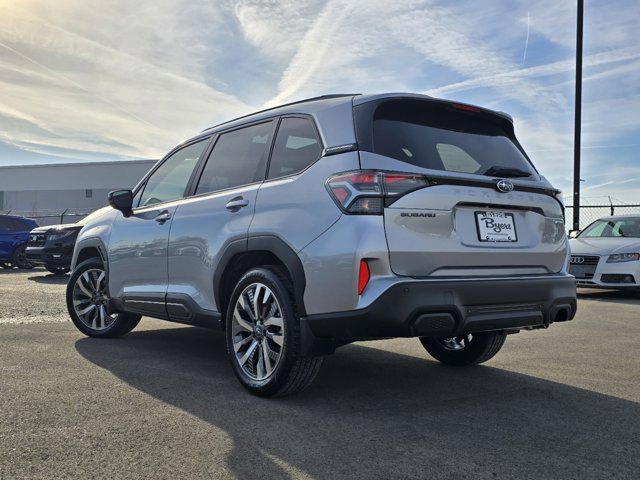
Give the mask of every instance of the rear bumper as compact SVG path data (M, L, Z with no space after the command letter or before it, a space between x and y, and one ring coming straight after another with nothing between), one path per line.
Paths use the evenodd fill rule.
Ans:
M577 304L575 278L569 274L548 276L496 278L413 280L394 284L367 308L352 311L311 315L302 319L303 329L319 339L335 339L338 344L354 340L396 337L434 336L453 336L465 333L498 330L509 330L533 327L544 327L555 321L571 320L575 316Z
M70 267L73 250L73 246L51 247L39 247L31 246L26 248L25 255L29 262L35 265L58 267Z

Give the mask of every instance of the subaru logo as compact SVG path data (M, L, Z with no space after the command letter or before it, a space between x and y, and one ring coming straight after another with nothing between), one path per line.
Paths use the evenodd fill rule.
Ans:
M497 190L501 192L506 193L513 191L514 187L514 186L510 181L506 180L502 179L504 180L499 180L496 184L496 186Z
M570 262L570 263L575 264L581 264L585 262L585 261L584 257L576 256L572 256Z

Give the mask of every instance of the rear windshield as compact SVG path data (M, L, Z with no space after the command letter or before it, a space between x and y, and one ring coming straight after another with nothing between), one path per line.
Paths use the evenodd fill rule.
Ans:
M511 175L525 177L536 173L512 133L512 127L507 120L473 107L444 103L403 99L384 102L375 111L373 121L373 131L372 140L374 153L390 157L423 168L456 172L493 175L492 171L499 171L505 169L523 171L519 174Z

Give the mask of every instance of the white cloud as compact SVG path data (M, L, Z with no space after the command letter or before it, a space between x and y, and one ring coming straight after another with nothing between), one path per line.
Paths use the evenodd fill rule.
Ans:
M249 42L265 56L271 57L281 62L285 65L295 53L298 46L313 23L318 10L322 8L322 1L287 0L276 2L272 0L251 0L238 2L235 6L235 13L245 39Z
M425 94L436 96L478 88L490 87L496 89L509 87L518 84L526 79L554 76L560 74L575 71L575 59L569 59L527 68L518 68L478 77L428 90ZM640 46L634 46L586 56L583 60L583 69L614 63L632 61L640 58Z
M38 150L46 152L48 147L74 149L79 151L111 153L116 156L133 156L156 157L177 141L205 126L215 118L221 119L247 111L251 108L233 96L210 87L203 79L205 73L199 56L185 55L187 44L175 52L176 44L190 43L192 47L198 47L196 39L182 33L179 16L174 17L145 9L130 13L136 29L119 29L122 18L117 12L125 10L123 5L111 5L110 11L90 9L81 4L65 4L66 8L48 9L45 3L32 2L13 9L4 9L3 25L0 29L0 103L5 118L1 136L10 143L30 149L39 144ZM84 20L73 25L97 25L97 33L91 37L66 28L78 14ZM37 119L32 130L25 128L24 122L11 121L24 118ZM162 37L161 32L169 40L160 41L155 52L151 50L152 40ZM110 28L113 42L102 33ZM156 6L159 11L169 3L158 2ZM193 30L193 25L185 25L185 31ZM136 47L119 48L125 43Z

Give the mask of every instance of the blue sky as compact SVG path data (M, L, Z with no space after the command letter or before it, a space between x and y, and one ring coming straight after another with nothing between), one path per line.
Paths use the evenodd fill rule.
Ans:
M540 170L556 185L571 195L576 2L552 0L370 1L179 1L157 0L151 2L66 0L58 3L45 0L0 0L3 21L0 27L0 165L123 158L157 158L180 141L210 125L267 106L325 93L403 91L426 93L507 111L515 118L516 133ZM625 202L640 202L640 0L586 0L583 119L583 194L589 203L599 203L607 194Z

